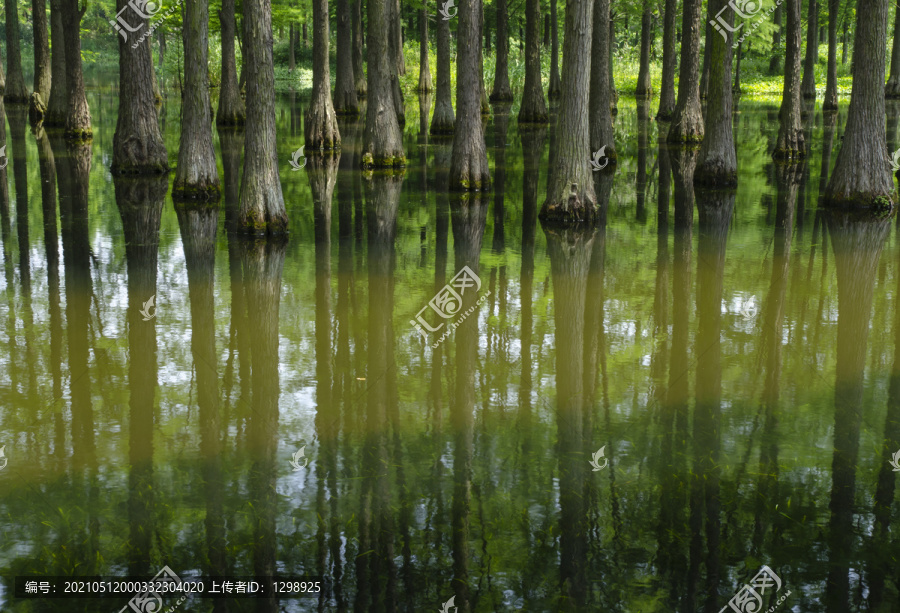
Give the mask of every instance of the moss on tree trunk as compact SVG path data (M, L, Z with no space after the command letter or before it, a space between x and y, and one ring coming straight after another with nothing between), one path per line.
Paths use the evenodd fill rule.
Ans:
M327 151L340 148L340 135L330 90L329 41L328 0L313 0L313 90L304 123L306 149L311 153L318 151Z
M452 101L450 62L450 38L449 21L439 17L437 21L437 83L435 108L430 127L430 134L435 135L450 135L454 133L455 127L455 119ZM439 8L444 0L437 0Z
M801 0L785 0L787 16L785 73L780 114L780 125L773 157L778 161L795 162L805 157L804 137L801 122L800 64L801 28L800 16Z
M700 101L699 68L700 18L702 4L700 0L684 0L681 33L681 60L676 107L672 117L667 139L669 143L678 144L700 143L704 136L704 126Z
M389 47L388 34L392 0L367 0L368 20L368 57L373 59L368 65L367 76L368 100L366 122L361 149L362 154L361 165L366 168L402 167L406 165L401 132L392 91L393 61L381 61L375 58L388 58Z

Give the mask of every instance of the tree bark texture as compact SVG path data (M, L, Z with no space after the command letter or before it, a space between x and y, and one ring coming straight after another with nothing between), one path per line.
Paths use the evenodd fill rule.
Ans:
M605 146L605 155L611 163L616 164L616 154L611 110L612 88L608 67L610 47L608 38L610 31L608 27L610 8L610 0L594 0L592 22L589 102L590 152L596 152Z
M391 89L397 120L400 126L405 126L405 105L399 77L405 73L405 64L403 56L402 39L399 11L399 0L388 0L387 18L389 35L388 40L390 55L393 61L388 61L391 78Z
M457 127L454 137L449 174L449 190L478 191L489 189L491 181L481 116L481 78L479 62L481 42L480 29L482 0L469 0L459 6L458 21L458 38L456 96L458 108Z
M780 112L780 126L773 157L777 160L792 162L801 160L805 155L804 137L801 122L800 61L801 39L801 0L784 0L787 14L785 71L782 100Z
M429 132L433 135L449 135L454 133L455 127L455 119L452 101L450 62L450 36L449 21L442 18L437 20L437 83L435 108ZM437 0L439 8L445 0Z
M508 15L507 0L496 0L497 33L495 74L493 88L490 98L490 102L509 102L513 100L513 95L510 85L508 70L509 48Z
M433 91L433 84L429 64L428 25L428 15L427 10L423 4L423 8L419 12L420 66L419 79L417 91L421 93L429 93Z
M401 132L392 91L392 76L394 68L391 61L379 61L375 58L388 58L389 45L388 38L389 19L391 14L389 4L394 0L367 0L368 22L368 57L373 59L367 65L367 85L368 95L366 124L361 148L362 156L361 165L366 168L379 167L401 167L406 165Z
M652 12L649 0L644 1L641 23L641 45L639 71L635 95L637 96L644 97L652 95L652 91L650 73L650 66L651 28Z
M51 88L51 60L49 46L47 15L46 7L48 0L32 0L32 24L34 48L34 93L40 94L40 102L44 105L48 104Z
M684 0L681 34L681 62L676 106L667 138L669 143L699 143L704 138L704 125L700 101L699 74L699 55L701 0Z
M818 58L818 8L816 0L808 0L808 14L806 48L806 52L801 85L801 94L804 99L813 99L816 97L815 80L815 68Z
M769 66L769 74L777 74L781 71L782 61L781 39L782 37L782 20L783 4L779 4L774 13L774 21L775 29L773 34L773 38L771 56Z
M220 125L244 125L246 118L246 111L243 98L241 96L236 67L235 48L236 25L235 16L235 0L222 0L222 7L219 14L221 27L221 78L216 123ZM293 23L291 31L293 34Z
M706 22L704 30L704 48L701 68L700 91L700 96L702 100L706 100L708 93L709 67L709 56L711 49L712 26Z
M117 174L131 174L136 175L166 173L169 169L167 151L160 131L153 89L153 67L149 37L138 43L136 48L131 47L138 39L127 41L117 35L119 54L119 101L117 122L113 142L112 173ZM129 5L127 0L117 0L116 6L117 12ZM146 29L148 20L133 14L130 19L139 19Z
M857 16L852 67L853 82L849 109L842 144L824 198L827 204L855 207L873 206L882 210L893 202L894 185L888 162L885 129L884 77L888 0L863 0L857 7Z
M239 227L240 231L258 234L280 234L287 231L288 223L278 170L273 59L272 55L273 43L270 0L245 0L243 24L244 30L244 63L247 73L247 111L244 163L240 197Z
M66 107L68 99L67 94L65 46L64 38L65 32L62 11L62 0L50 0L51 11L50 16L50 25L53 44L51 51L51 89L43 124L48 127L61 127L65 125L67 111Z
M6 85L4 97L6 103L28 103L28 92L25 84L21 60L21 38L17 0L5 0L6 43L7 57L7 64Z
M609 80L611 96L610 102L612 115L617 115L618 111L617 107L618 93L615 86L614 75L614 56L616 48L615 37L615 15L612 11L612 2L610 2L610 18L608 24L609 35L607 40L609 48L608 55L608 64Z
M358 99L364 99L367 94L367 83L363 59L363 40L362 17L362 0L353 0L352 32L353 36L352 44L353 48L353 65L357 95Z
M289 26L289 72L293 72L296 67L296 56L295 49L297 36L296 35L294 22L291 22Z
M66 107L67 111L64 134L67 139L86 142L92 139L91 116L86 97L82 68L80 34L80 26L86 7L79 9L78 0L60 0L63 8L63 21L66 32L65 36L66 82L68 98Z
M340 148L340 135L330 90L329 41L329 19L328 0L313 0L313 88L304 123L305 131L305 145L308 152L327 151Z
M656 117L657 121L669 121L673 116L676 103L674 81L677 60L676 51L676 20L678 5L676 0L665 0L663 35L663 60L661 86L659 106Z
M557 0L550 0L551 53L551 59L550 80L548 90L548 98L551 100L558 100L561 94L561 84L559 66L559 48L558 25Z
M525 0L526 19L525 48L525 82L522 100L518 118L519 123L549 123L549 115L542 88L541 75L540 44L540 0Z
M890 98L900 98L900 10L895 10L893 42L889 77L885 89L885 97ZM833 57L836 65L836 18L830 18L829 27L829 69L828 76L830 85ZM830 11L832 4L835 4L835 14L839 5L839 0L829 0ZM826 103L828 103L829 90L826 86ZM834 108L836 108L836 91L834 93L835 103ZM834 86L836 90L836 73ZM827 106L824 108L832 108Z
M353 62L353 45L346 42L352 40L353 33L352 24L352 17L350 9L352 0L338 0L335 14L337 23L336 75L333 105L336 113L343 115L355 115L359 113ZM326 37L326 50L325 62L327 67L328 40ZM326 29L327 27L327 12L326 14Z

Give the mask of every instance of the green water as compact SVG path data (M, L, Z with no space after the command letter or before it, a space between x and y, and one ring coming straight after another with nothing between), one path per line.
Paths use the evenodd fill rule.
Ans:
M230 234L241 173L242 135L214 134L224 198L214 208L174 205L167 180L114 180L109 172L117 99L114 90L90 90L95 139L88 150L71 150L53 137L37 140L21 108L6 107L9 166L1 172L3 270L0 292L0 442L8 462L0 475L0 607L4 611L119 611L130 599L14 599L13 577L29 575L154 576L165 564L181 576L321 576L331 581L318 599L187 599L177 611L440 611L452 596L458 611L720 611L767 564L783 585L764 589L764 611L900 611L893 455L900 447L900 251L893 220L848 220L817 209L818 194L840 146L847 106L834 119L816 109L803 119L811 146L807 165L795 171L776 168L769 157L777 134L777 105L740 100L734 117L740 182L736 194L684 190L685 158L658 145L660 126L624 96L615 122L620 163L595 174L595 190L607 213L597 229L544 230L536 218L545 195L553 130L519 130L514 116L495 112L485 130L495 189L467 200L445 194L450 146L421 134L416 98L408 98L405 138L409 166L401 178L356 171L359 124L342 122L343 149L335 179L312 159L301 172L290 170L291 153L302 144L303 96L280 95L277 114L281 177L291 228L289 240L253 241ZM461 296L466 318L440 319L427 305L467 265L480 281ZM179 97L172 92L160 110L171 164L177 161ZM888 103L888 145L896 149L899 106ZM424 308L424 320L444 328L424 339L410 322ZM431 347L453 322L460 324L440 345Z

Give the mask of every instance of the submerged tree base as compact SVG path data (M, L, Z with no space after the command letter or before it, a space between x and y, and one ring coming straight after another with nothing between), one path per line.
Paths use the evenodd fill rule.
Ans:
M803 160L806 156L805 151L802 147L802 138L800 148L776 148L773 152L772 156L775 161L782 163L797 163Z
M169 172L170 168L166 163L157 162L142 164L135 163L123 164L113 164L110 169L112 174L118 176L129 176L133 177L142 176L151 176L165 174Z
M32 126L36 126L42 122L46 113L47 107L43 102L39 92L33 92L29 103L28 114L30 123Z
M64 137L67 141L84 144L91 142L93 137L92 130L89 126L88 128L66 128L64 131Z
M719 160L709 160L696 167L693 180L694 185L712 188L737 188L737 174L736 170L728 168Z
M889 194L866 192L858 192L840 196L826 192L822 199L822 206L837 210L856 213L863 219L870 218L880 218L893 215L897 208L896 204L898 195L896 190Z
M245 113L242 111L235 110L230 113L222 112L216 116L216 123L219 126L234 127L242 126L245 124L246 118Z
M361 157L361 165L363 169L405 168L406 164L406 155L384 156L375 157L371 152L365 152Z
M172 198L176 201L190 201L195 200L214 201L218 201L221 195L221 190L219 184L189 184L186 182L176 182L173 187L172 192Z
M599 209L591 193L587 193L583 190L579 190L577 184L573 183L569 186L569 194L558 199L549 197L544 203L539 214L539 218L542 224L552 225L569 226L580 224L592 224L599 220Z

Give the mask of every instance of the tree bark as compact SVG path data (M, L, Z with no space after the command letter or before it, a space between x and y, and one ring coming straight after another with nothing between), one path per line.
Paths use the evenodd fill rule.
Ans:
M618 93L615 86L614 75L614 56L616 48L615 37L615 15L612 11L612 1L610 4L610 17L608 25L609 32L608 43L609 49L607 59L608 57L609 86L611 94L610 102L612 115L617 115L618 109L617 110Z
M296 57L295 50L296 36L294 22L289 23L289 51L288 55L289 61L289 72L293 72L296 67Z
M362 11L362 0L353 0L353 8L352 31L353 38L352 42L353 50L353 65L357 95L357 99L365 99L367 94L367 83L366 76L363 64L363 56Z
M479 44L477 51L477 67L479 77L481 106L481 114L490 116L491 111L491 107L484 79L484 68L483 53L484 47ZM483 0L482 1L482 10L479 16L479 31L486 29L484 6Z
M153 79L152 57L149 37L140 42L124 40L118 36L119 76L118 117L113 142L113 157L111 170L115 174L139 175L166 173L169 169L167 152L159 126L152 85ZM117 0L116 9L120 11L129 5L127 0ZM136 15L130 15L130 20L139 19L143 27L147 27L147 19L140 18Z
M336 68L336 73L334 99L334 110L337 114L346 115L357 115L359 111L353 63L353 45L347 43L353 37L351 7L351 0L338 0L336 10L337 31ZM328 38L325 42L325 73L327 77L328 51ZM327 12L326 14L326 32L327 30Z
M490 98L490 102L510 102L514 99L510 84L508 70L509 44L507 0L496 0L497 35L496 48L496 60L494 84Z
M235 49L236 24L235 19L235 0L222 0L222 7L219 13L221 28L221 78L216 123L220 125L243 125L246 119L246 112L244 101L241 96L236 66ZM293 24L291 24L291 58L293 62Z
M808 0L808 16L807 29L806 50L801 87L801 94L804 99L813 99L816 97L815 80L815 68L818 58L818 9L816 0Z
M741 70L740 72L742 53L742 48L743 40L738 45L736 52L736 60L734 82L732 89L733 93L740 94L742 90L740 81L741 79Z
M719 187L737 187L737 167L735 147L732 130L732 89L731 76L733 33L726 28L726 39L717 32L710 37L710 78L705 125L706 135L702 142L694 177L695 184ZM713 22L724 5L723 0L708 0L708 20ZM719 18L724 17L729 27L733 26L735 14L732 10L725 10Z
M614 140L611 107L612 92L610 78L610 73L608 69L610 46L608 38L610 31L608 27L610 7L610 0L594 0L592 20L589 109L590 141L590 151L596 152L605 147L605 156L609 159L609 163L615 164L617 157Z
M781 71L782 61L781 41L782 37L782 20L783 4L778 4L774 13L774 22L775 28L773 34L773 38L771 56L769 66L769 74L776 74Z
M66 73L65 42L64 43L65 31L62 10L62 0L50 0L51 10L50 19L51 35L53 42L51 53L51 87L47 110L44 117L44 125L48 127L61 127L65 125L67 111L66 107L68 100L67 92Z
M177 200L194 199L217 200L221 194L212 139L209 92L208 61L208 0L185 0L183 19L183 37L185 68L185 86L183 92L181 135L176 172L173 188L173 197Z
M305 133L305 145L308 152L327 151L340 148L340 135L330 89L329 42L329 19L328 0L313 0L313 88L304 123ZM352 84L348 81L345 85L350 87L352 94ZM343 59L349 64L349 56Z
M64 135L69 140L86 142L92 140L91 116L86 97L82 68L80 34L80 26L86 7L79 9L77 0L60 0L63 8L63 21L67 32L64 37L65 45L67 101L67 111Z
M239 227L240 231L258 234L281 234L287 231L288 223L278 170L273 59L272 55L273 43L270 0L245 0L243 24L244 30L244 64L254 83L247 90L247 111L244 163L240 197Z
M550 0L551 45L551 60L550 81L548 91L548 98L551 100L558 100L561 94L561 85L559 67L559 46L558 27L557 0Z
M6 41L7 57L7 64L6 85L4 98L6 103L28 103L28 92L26 87L22 68L20 44L21 38L17 0L5 0Z
M51 88L51 61L49 45L46 4L47 0L32 0L32 24L34 48L34 93L40 96L38 102L45 106L49 100Z
M368 64L367 77L368 97L366 123L361 150L362 154L361 163L364 168L383 167L401 167L406 165L401 132L392 91L393 62L377 60L389 57L388 31L391 12L388 2L393 3L393 0L367 0L368 22L368 56L374 60Z
M709 71L709 56L711 48L712 27L708 22L704 29L704 49L701 69L700 90L700 98L704 101L707 97L708 93Z
M700 101L699 80L699 53L701 0L685 0L683 6L683 15L681 33L681 60L677 101L667 139L671 143L698 143L704 138L704 126Z
M885 97L890 98L900 98L900 10L895 10L893 42L889 77L885 89ZM836 59L836 22L835 18L830 18L829 27L829 62L828 83L831 84L831 76L833 59ZM836 15L840 0L830 0L829 5L831 12L831 5L835 5L834 12ZM823 108L832 108L827 105L829 99L829 90L826 86L826 104ZM834 94L834 107L836 110L836 75L835 73ZM831 21L834 21L833 27Z
M592 11L593 0L568 0L566 9L562 77L562 93L557 129L558 135L557 146L550 162L547 198L542 207L540 215L542 222L554 222L568 224L580 222L594 222L598 216L591 167L586 153L590 150L589 133L589 98L591 74L591 62L597 60L597 56L591 57L584 52L592 46Z
M449 190L473 191L488 190L491 182L481 117L481 79L479 61L481 43L480 28L482 0L469 0L459 6L456 97L458 108L457 129L454 137L449 174Z
M663 63L660 99L658 111L656 117L657 121L667 121L673 117L675 106L675 96L674 79L677 60L676 51L676 32L677 0L665 0L663 42Z
M858 4L852 68L853 84L851 99L843 140L825 196L826 204L856 207L872 206L881 209L893 203L894 184L888 164L885 128L884 77L888 0L867 0Z
M423 8L419 11L420 67L419 80L417 90L421 93L429 93L434 91L432 79L429 66L428 23L428 15L426 7L423 4Z
M389 36L388 37L391 62L388 62L391 76L391 89L397 120L400 126L405 126L405 105L399 79L400 75L405 74L405 64L403 56L402 39L399 10L399 0L388 0L387 19Z
M304 20L304 22L302 25L303 44L304 48L308 48L309 47L308 38L308 29L307 24Z
M785 0L787 16L785 72L782 101L780 111L780 127L773 156L775 159L789 162L798 161L805 156L804 137L801 122L801 94L798 85L800 81L801 15L800 16L801 0Z
M455 132L455 119L452 101L450 63L450 38L449 21L442 18L437 20L437 83L435 108L429 132L433 135L449 135ZM439 8L444 0L437 0Z
M652 95L650 72L651 21L652 17L651 6L649 0L644 0L641 24L641 47L639 65L639 71L635 95L642 97L646 97Z
M541 77L540 42L540 0L526 0L525 65L525 79L523 95L518 119L519 123L533 123L540 124L549 122L549 115L542 88Z

